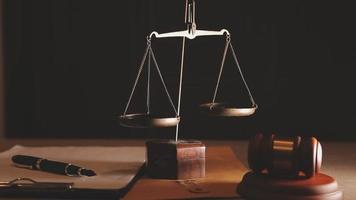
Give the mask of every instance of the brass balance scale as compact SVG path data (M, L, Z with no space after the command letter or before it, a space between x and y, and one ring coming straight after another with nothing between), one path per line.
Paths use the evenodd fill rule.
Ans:
M185 11L185 22L187 25L187 30L164 33L160 34L154 31L147 37L147 44L146 49L139 67L137 75L127 103L124 112L119 118L120 125L131 128L145 128L176 127L175 141L151 141L147 143L147 164L150 170L151 157L156 162L159 157L154 149L161 149L162 151L172 145L178 148L190 147L192 150L192 145L197 144L196 149L198 146L205 156L205 145L198 141L186 141L178 140L182 91L182 87L184 64L185 47L186 39L195 39L204 36L222 36L226 38L224 50L219 72L212 100L199 106L203 113L218 117L240 117L249 116L255 113L257 106L243 74L231 41L231 35L228 30L224 29L219 31L199 30L195 22L195 0L186 0ZM151 45L153 38L159 39L168 38L182 38L182 47L180 65L180 73L178 97L178 103L177 108L174 104L165 82ZM224 103L216 102L216 98L221 80L222 73L224 69L225 59L229 49L230 49L239 73L249 96L251 107L239 107ZM151 63L152 61L165 91L167 97L174 113L170 116L164 116L153 114L150 109L150 93ZM147 62L147 88L146 113L128 113L128 109L145 65ZM168 171L167 167L164 169L157 166L153 166L151 175L155 177L165 178L169 177L174 178L191 178L204 176L204 173L198 173L198 175L190 173L187 175L180 175L176 173L174 176L162 175L162 171ZM177 155L172 155L177 164ZM200 167L205 169L205 160ZM155 155L151 155L150 152L154 152ZM180 168L174 165L173 168ZM177 171L178 169L172 169Z
M203 178L205 175L205 145L199 141L190 141L178 140L183 77L184 61L184 55L186 38L193 39L204 36L224 36L226 40L218 76L212 100L199 106L202 112L208 115L218 117L241 117L253 115L258 107L255 101L244 77L231 41L231 35L228 30L224 29L218 31L198 30L195 21L195 0L186 0L185 19L187 26L187 30L166 33L160 34L154 31L147 38L147 46L142 60L128 101L126 105L124 113L119 117L121 126L133 128L143 128L176 127L176 131L175 140L154 140L146 142L147 157L146 164L148 175L154 178L189 180L197 178ZM315 200L324 199L337 200L342 199L342 192L338 190L337 183L332 177L319 173L312 178L306 179L288 179L276 178L272 176L260 176L256 173L248 172L244 177L241 183L237 188L238 193L249 199L310 199ZM178 103L177 108L174 104L165 82L154 53L151 44L153 38L182 38L182 47L180 65L180 73L178 99ZM251 104L251 107L239 107L232 104L221 103L216 101L226 57L229 49L231 52L241 78L248 93ZM150 106L150 90L151 62L152 61L165 91L167 97L174 113L172 116L156 115L151 113ZM146 113L127 113L138 82L141 76L147 59L147 92ZM307 154L313 155L313 153L309 152Z

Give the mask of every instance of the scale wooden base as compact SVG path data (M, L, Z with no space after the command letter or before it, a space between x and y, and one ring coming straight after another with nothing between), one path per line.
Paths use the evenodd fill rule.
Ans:
M152 140L146 142L147 154L147 172L149 176L153 178L168 179L190 179L201 178L205 176L205 146L202 142L198 141L185 141L181 140L177 141L171 140Z
M311 178L307 179L286 179L271 177L266 175L262 175L251 172L246 173L243 178L240 184L237 188L237 192L248 200L252 199L253 200L343 200L343 193L338 189L338 185L336 181L331 177L320 173Z

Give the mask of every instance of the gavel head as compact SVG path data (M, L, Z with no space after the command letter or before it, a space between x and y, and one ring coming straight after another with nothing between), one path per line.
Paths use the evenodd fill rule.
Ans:
M322 147L315 137L309 137L303 138L298 136L287 138L277 138L274 134L268 135L258 134L250 140L248 150L248 162L249 166L254 172L261 173L267 173L274 176L289 177L304 177L308 178L313 176L320 171L322 160Z

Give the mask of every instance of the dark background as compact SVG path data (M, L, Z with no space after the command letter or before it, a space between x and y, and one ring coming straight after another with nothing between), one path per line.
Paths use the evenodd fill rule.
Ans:
M224 37L199 38L187 41L183 91L181 138L245 138L257 132L273 132L285 134L317 135L326 139L356 139L355 70L356 58L355 29L356 12L350 1L266 0L254 1L232 0L197 0L197 21L199 29L219 30L224 27L229 30L245 75L259 108L254 116L242 118L212 118L199 114L197 107L201 103L211 101L224 45ZM71 137L106 138L111 137L174 138L174 128L160 129L128 129L120 126L117 117L123 112L146 45L145 36L152 31L165 32L184 29L184 0L43 0L5 0L4 5L4 30L6 78L6 137ZM179 64L181 39L153 40L153 47L161 69L175 104L177 103ZM246 91L242 87L240 78L229 54L224 73L218 100L234 102L241 106L249 105ZM158 81L153 81L152 107L158 112L169 111L168 102ZM143 111L145 103L145 76L141 80L130 111L134 112Z

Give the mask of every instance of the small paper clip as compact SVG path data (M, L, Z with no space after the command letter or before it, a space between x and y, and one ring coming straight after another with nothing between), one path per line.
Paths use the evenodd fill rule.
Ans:
M18 188L37 189L72 189L74 183L66 182L39 182L29 178L17 178L13 180L8 182L0 182L0 188Z

